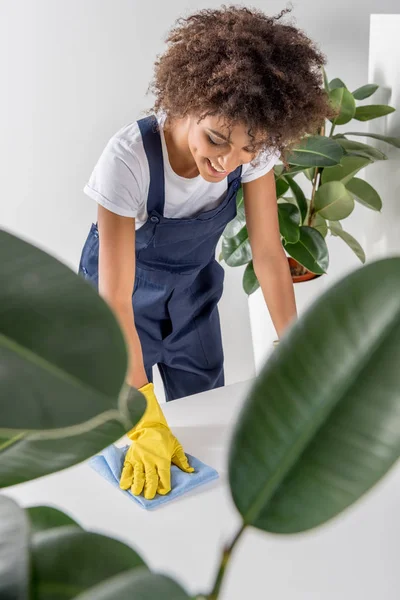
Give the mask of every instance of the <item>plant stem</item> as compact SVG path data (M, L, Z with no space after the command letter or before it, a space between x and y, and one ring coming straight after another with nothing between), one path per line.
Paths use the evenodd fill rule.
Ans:
M330 137L332 137L334 131L336 126L334 122L332 124L331 130L329 136Z
M217 600L225 573L227 565L229 561L234 547L238 541L246 527L244 523L241 528L237 533L234 538L232 542L229 546L225 547L223 551L220 565L214 585L214 586L210 595L206 596L207 600Z
M316 169L315 176L313 182L312 194L311 195L308 220L307 224L311 227L312 220L314 215L314 200L317 187L317 182L319 175L320 172L318 166Z

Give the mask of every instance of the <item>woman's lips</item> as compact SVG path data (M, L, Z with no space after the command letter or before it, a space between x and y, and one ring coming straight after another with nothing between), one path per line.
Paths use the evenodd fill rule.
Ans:
M210 172L213 176L225 177L227 175L227 171L220 172L213 168L210 159L207 158L206 161L208 168Z

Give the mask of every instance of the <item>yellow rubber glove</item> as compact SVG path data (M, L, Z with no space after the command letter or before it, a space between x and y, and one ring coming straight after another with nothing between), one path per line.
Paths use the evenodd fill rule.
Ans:
M133 442L126 454L119 487L125 490L130 489L133 495L140 495L143 490L145 499L153 499L157 493L163 495L171 491L171 462L187 473L195 471L189 464L186 456L181 445L171 431L154 393L153 383L149 383L138 390L144 394L147 401L147 407L143 416L133 429L126 434Z

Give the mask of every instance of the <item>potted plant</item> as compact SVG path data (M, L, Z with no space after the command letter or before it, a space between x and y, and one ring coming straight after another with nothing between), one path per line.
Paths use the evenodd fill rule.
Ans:
M328 233L342 239L354 252L361 262L365 262L364 250L353 236L344 229L341 222L353 212L356 201L371 210L381 211L382 203L379 193L369 184L356 176L360 170L377 161L386 160L388 156L374 147L348 138L356 136L371 137L400 148L400 138L357 132L335 133L336 127L347 124L353 119L364 121L380 118L393 112L396 108L386 105L370 105L356 106L357 102L371 97L378 89L378 85L368 84L350 92L343 81L337 78L329 82L323 69L325 91L329 97L335 115L321 127L317 135L306 136L297 147L292 148L285 159L285 163L274 166L278 208L279 223L282 242L288 257L294 282L306 281L326 273L329 265L329 253L325 239ZM243 277L243 288L248 295L254 293L259 285L253 269L250 247L246 225L242 194L240 189L237 200L237 216L226 228L223 234L221 258L231 267L247 265ZM305 177L302 187L295 179L302 173Z
M226 543L213 588L197 595L196 600L218 600L232 552L247 527L284 535L306 531L324 524L354 503L383 477L400 455L400 435L398 403L400 371L392 356L400 342L400 257L369 264L345 278L321 298L286 335L258 377L243 406L231 437L229 459L229 487L242 522L233 540ZM143 396L123 383L128 361L123 335L112 312L93 287L58 260L11 234L0 231L0 254L8 258L0 263L0 488L28 481L80 463L118 439L139 420L146 406ZM23 509L6 496L0 494L0 597L42 600L83 600L143 598L150 600L195 600L170 577L151 572L136 549L99 533L85 531L73 517L51 507L39 506ZM268 596L268 581L257 597ZM391 381L382 395L381 381ZM298 385L298 372L302 373L302 385ZM91 494L89 487L81 493Z

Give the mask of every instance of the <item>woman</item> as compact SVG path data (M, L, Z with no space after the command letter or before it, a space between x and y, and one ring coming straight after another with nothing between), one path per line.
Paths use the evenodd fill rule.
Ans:
M158 364L168 400L215 388L224 384L222 345L217 305L222 293L224 271L215 259L215 247L226 225L236 214L236 192L242 183L247 224L252 251L254 268L279 338L296 315L293 286L279 231L273 166L298 139L320 127L331 107L321 86L321 65L326 64L323 56L300 30L279 22L287 10L272 18L258 10L239 7L224 7L218 10L203 10L177 23L168 36L169 49L156 61L152 87L156 100L150 116L122 127L108 143L83 191L98 202L98 222L92 226L82 253L79 272L89 279L114 311L124 333L129 351L128 383L143 392L149 404L144 417L128 435L134 441L127 453L120 486L149 498L170 492L170 462L188 472L192 471L181 446L170 431L153 391L152 366Z

